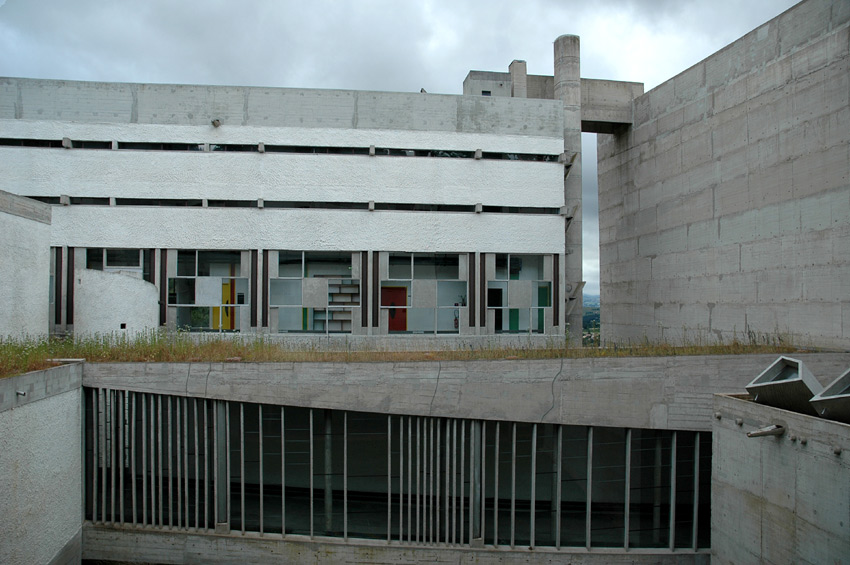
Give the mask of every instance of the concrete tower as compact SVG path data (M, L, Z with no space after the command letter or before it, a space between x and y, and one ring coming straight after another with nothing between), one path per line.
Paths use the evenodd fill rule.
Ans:
M565 169L564 190L565 203L568 213L565 234L565 264L567 321L569 325L570 339L575 344L581 344L583 310L582 303L583 270L582 265L582 209L581 154L581 90L580 67L580 41L577 35L561 35L554 41L554 99L562 101L564 109L564 145L567 161L571 166Z

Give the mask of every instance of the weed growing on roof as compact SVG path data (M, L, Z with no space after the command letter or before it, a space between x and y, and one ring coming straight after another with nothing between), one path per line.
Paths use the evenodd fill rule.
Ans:
M64 338L31 336L0 338L0 377L44 369L56 364L56 359L84 359L89 362L387 362L547 359L560 358L652 357L686 355L732 355L766 353L789 353L797 350L786 340L750 339L745 342L734 340L729 343L684 342L680 344L656 343L645 340L632 344L597 347L570 347L567 341L554 341L542 347L521 346L511 347L490 342L480 347L462 347L429 351L405 351L362 348L352 349L348 343L337 350L326 348L317 342L296 344L268 336L247 334L238 336L153 330L131 337L121 334L99 334L87 337L70 337Z

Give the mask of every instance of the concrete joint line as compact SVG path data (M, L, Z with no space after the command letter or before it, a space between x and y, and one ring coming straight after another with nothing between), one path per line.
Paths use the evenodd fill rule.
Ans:
M553 378L551 384L551 396L552 398L551 405L547 411L541 416L540 421L542 423L547 415L554 409L556 403L555 394L555 384L558 378L563 372L564 358L563 360L563 356L560 360L560 366L559 370Z
M439 384L441 372L441 361L438 361L438 371L436 379L434 391L432 395L432 398L429 405L429 418L433 413L433 403L435 399Z

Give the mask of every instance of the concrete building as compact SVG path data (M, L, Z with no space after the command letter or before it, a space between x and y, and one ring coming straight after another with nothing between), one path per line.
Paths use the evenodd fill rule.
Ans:
M647 93L640 84L581 79L581 131L598 133L601 320L602 339L608 343L647 339L655 341L784 339L825 347L847 347L850 342L850 149L850 89L848 83L850 8L845 0L809 0L801 3ZM557 39L555 76L526 75L524 61L513 61L508 73L471 71L464 83L464 95L562 100L558 67L563 44L570 44L577 54L577 37Z
M850 4L807 0L657 89L644 93L640 84L579 79L578 38L558 37L553 77L528 76L519 60L505 73L470 72L462 96L222 87L105 84L5 79L0 84L0 180L13 195L0 195L3 242L39 256L20 276L49 281L54 294L33 286L31 308L49 313L54 332L134 331L155 325L203 330L331 334L384 338L393 333L448 333L451 340L516 332L558 339L581 306L579 131L599 132L603 323L606 340L677 339L686 331L724 339L785 335L839 350L848 347L848 156ZM100 560L163 562L391 561L637 563L845 560L850 541L847 489L848 425L715 394L742 391L774 356L693 357L418 363L161 363L69 365L0 381L0 474L13 480L12 495L2 501L0 526L14 534L0 543L0 560L13 563ZM800 355L820 384L848 372L848 352ZM745 434L781 422L785 435L753 438ZM53 204L48 211L21 195Z
M367 335L416 333L470 336L504 333L562 337L565 329L565 213L563 111L557 102L496 100L442 95L231 87L84 83L3 78L0 89L0 182L12 192L53 205L50 244L56 301L50 312L53 333L132 332L162 325L172 329Z

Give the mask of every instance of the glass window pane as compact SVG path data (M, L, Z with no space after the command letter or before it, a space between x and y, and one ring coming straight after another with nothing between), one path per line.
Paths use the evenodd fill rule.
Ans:
M168 304L195 304L195 279L190 279L168 278Z
M408 253L389 253L388 276L391 279L411 279L411 255Z
M551 282L541 282L536 284L536 290L532 298L532 305L535 307L551 307Z
M557 426L549 424L537 424L536 464L535 505L535 544L545 546L555 546L555 536L556 514L560 505L556 499L557 491Z
M507 306L507 282L495 281L488 281L487 286L488 290L487 299L487 306L490 308L501 308Z
M337 411L313 409L313 439L314 443L313 472L313 534L342 537L343 532L343 500L341 495L343 488L343 412Z
M387 525L387 505L386 501L387 479L387 416L379 414L348 412L348 506L348 530L350 536L362 538L386 539Z
M711 433L701 432L699 434L699 503L697 521L697 540L699 548L709 548L711 540L711 485L712 463L712 440Z
M543 255L511 255L510 260L510 279L515 280L543 280Z
M303 277L302 256L302 252L291 252L279 251L279 265L278 277L290 277L299 278Z
M350 252L305 252L305 277L351 277L352 265L352 256Z
M665 547L669 546L670 476L671 431L641 430L632 430L630 477L629 547Z
M328 308L328 333L351 333L352 322L353 316L351 308L339 307Z
M562 426L561 483L561 546L585 547L587 474L587 427L581 426Z
M675 547L682 548L693 547L693 513L694 491L694 460L695 432L679 431L677 435L676 457L676 503L675 528Z
M241 251L198 251L198 276L238 276L240 273L241 257Z
M465 306L467 298L467 286L465 281L438 281L437 286L437 306Z
M437 310L437 333L458 333L459 331L461 309L459 308L441 308Z
M194 250L178 250L177 265L178 276L196 276L196 267L195 269L196 253Z
M508 280L508 254L497 254L495 258L495 279L500 280Z
M435 330L435 309L431 308L408 308L406 312L407 314L407 331L414 333L433 333Z
M99 270L103 269L103 248L88 248L86 255L86 268L90 269Z
M273 279L269 281L269 303L271 306L292 305L301 305L302 301L302 279Z
M106 267L140 267L140 253L138 249L106 249Z
M591 546L600 547L622 547L624 540L625 429L594 427L593 434L593 460L591 518Z
M285 521L287 534L300 534L309 535L310 531L310 487L310 409L286 406L284 414L285 453L284 470L285 494ZM313 422L315 427L321 430L321 420L317 418Z
M532 333L545 333L545 317L546 310L542 308L532 308L531 311L531 329Z
M413 279L457 279L459 276L459 257L455 254L414 254Z
M300 308L279 308L278 313L279 332L302 331L306 331L306 320L304 314L304 309Z
M210 329L210 308L206 307L177 307L177 320L176 324L178 329L185 330L205 330Z

